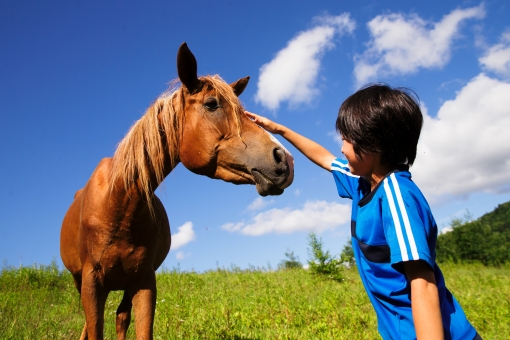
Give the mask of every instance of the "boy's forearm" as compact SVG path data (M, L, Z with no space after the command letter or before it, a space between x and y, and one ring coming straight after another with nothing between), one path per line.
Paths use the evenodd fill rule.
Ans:
M288 141L309 159L316 164L320 166L329 171L331 171L331 164L335 157L334 155L329 152L329 151L319 144L313 141L282 125L278 124L275 132L280 135Z
M317 143L297 133L283 125L274 122L265 117L249 112L245 111L245 114L257 124L271 133L278 134L286 139L308 158L313 162L331 172L331 164L335 157L326 149Z

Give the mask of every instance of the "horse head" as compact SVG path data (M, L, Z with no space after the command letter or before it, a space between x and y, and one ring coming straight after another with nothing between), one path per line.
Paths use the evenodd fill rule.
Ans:
M179 145L179 159L185 167L195 173L237 184L255 184L259 195L279 195L293 182L293 159L289 152L271 135L251 121L244 113L243 107L238 98L248 84L249 77L242 78L229 85L218 76L197 77L197 61L185 42L180 46L177 56L178 75L183 87L182 91L183 121Z

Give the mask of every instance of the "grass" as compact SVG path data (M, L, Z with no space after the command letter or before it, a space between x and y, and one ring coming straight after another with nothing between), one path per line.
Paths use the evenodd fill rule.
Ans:
M158 292L155 325L155 339L380 339L377 332L376 317L365 293L355 268L344 270L344 282L318 279L303 270L287 270L271 272L262 270L241 270L235 267L230 270L220 269L203 273L171 271L157 274ZM18 268L4 268L0 275L0 339L78 339L83 326L84 318L78 294L75 290L70 274L59 271L54 263L50 266L41 266ZM442 268L448 286L463 307L469 319L484 339L504 339L510 332L510 264L496 268L473 264L465 265L442 264ZM115 311L121 299L121 292L112 292L106 304L105 321L105 339L115 339ZM134 322L128 334L128 339L134 339Z

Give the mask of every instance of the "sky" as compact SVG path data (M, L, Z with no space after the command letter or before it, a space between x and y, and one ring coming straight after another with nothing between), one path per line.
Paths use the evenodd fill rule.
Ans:
M0 261L9 266L48 264L55 260L60 266L59 237L62 220L77 190L82 188L102 157L111 157L127 130L176 77L176 54L181 42L186 42L198 61L199 75L218 74L229 83L248 75L252 78L241 98L246 109L268 117L320 143L340 158L341 140L334 129L339 106L351 94L367 83L384 82L394 87L407 87L417 94L425 118L416 161L410 173L427 198L440 230L448 227L453 218L477 218L510 199L510 5L507 0L477 1L278 1L71 1L40 2L5 0L0 3ZM295 158L295 182L280 196L259 197L253 185L236 185L195 175L179 164L156 191L169 214L173 244L162 268L201 271L233 267L274 269L290 250L304 263L309 259L307 235L315 231L331 254L338 255L349 239L350 201L338 197L332 175L309 161L286 141L278 137Z

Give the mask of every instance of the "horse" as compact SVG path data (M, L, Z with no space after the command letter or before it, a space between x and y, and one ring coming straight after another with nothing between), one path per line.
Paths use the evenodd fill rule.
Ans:
M75 286L80 295L85 315L85 323L80 339L103 339L104 313L105 302L110 291L123 290L124 294L116 313L116 331L118 339L124 339L131 320L131 309L135 314L136 339L152 339L156 299L156 271L169 253L171 242L170 225L164 206L154 192L168 174L180 163L194 173L236 184L253 184L261 196L281 194L293 181L293 160L291 155L268 133L248 118L238 97L248 84L249 77L242 78L229 85L217 75L198 77L196 59L184 42L177 52L177 78L172 87L155 100L139 120L135 122L117 148L113 156L101 160L82 189L78 190L63 220L60 237L60 252L63 263L73 276Z

